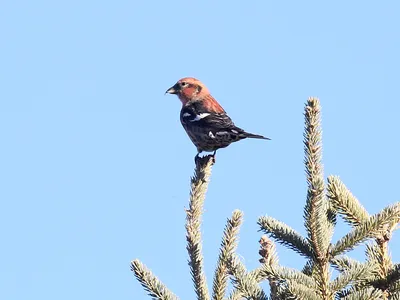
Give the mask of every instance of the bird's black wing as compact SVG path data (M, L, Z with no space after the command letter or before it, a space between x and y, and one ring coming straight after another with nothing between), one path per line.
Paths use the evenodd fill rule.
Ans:
M198 110L191 106L183 108L180 115L182 124L188 126L196 126L202 127L209 130L216 131L221 131L230 129L235 128L239 129L235 125L229 116L225 112L221 113L217 113Z
M188 105L182 108L180 117L182 125L197 148L199 152L203 151L213 151L227 146L233 142L249 137L256 138L264 138L263 136L251 134L236 126L228 115L224 111L219 113L207 111L202 106Z
M202 133L211 139L216 139L214 138L225 140L238 140L246 137L244 130L236 126L231 119L225 112L221 113L217 113L204 111L193 106L187 106L182 109L181 114L181 121L184 128L192 132Z

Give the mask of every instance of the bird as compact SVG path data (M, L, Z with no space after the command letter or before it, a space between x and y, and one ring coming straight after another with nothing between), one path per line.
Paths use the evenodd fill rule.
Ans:
M203 151L208 152L213 152L214 162L217 149L228 147L231 143L248 138L270 140L270 138L257 134L250 133L236 126L223 108L211 94L206 86L198 79L191 77L186 77L177 81L176 84L169 88L165 93L177 95L182 104L180 115L180 120L183 127L191 140L197 149L196 160Z

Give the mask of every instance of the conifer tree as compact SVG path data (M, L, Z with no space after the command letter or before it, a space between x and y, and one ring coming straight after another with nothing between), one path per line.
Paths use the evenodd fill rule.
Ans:
M196 294L198 300L249 299L265 300L292 299L323 300L340 299L352 300L379 299L400 299L400 264L394 264L389 256L388 244L400 221L400 203L396 203L385 208L375 215L370 215L337 176L330 176L325 185L322 164L322 139L320 119L320 104L318 98L309 98L305 106L305 125L304 140L306 176L308 187L303 217L307 235L303 237L295 230L284 223L269 216L259 217L258 224L266 234L260 238L260 266L249 272L236 253L237 237L244 213L236 209L228 220L224 231L213 282L211 295L207 286L203 265L201 232L200 228L204 202L214 160L210 155L196 160L195 174L192 179L189 206L186 219L187 245L190 269ZM138 260L133 260L130 267L138 280L153 299L179 299L170 291ZM306 264L299 270L288 268L279 264L274 242L268 236L307 259ZM350 231L336 241L331 241L338 216L351 226ZM368 242L366 249L366 259L363 263L350 258L345 254L364 242ZM269 283L269 292L262 290L260 283L266 279ZM227 288L229 278L233 287L232 292L227 296ZM332 269L338 270L338 275L332 279Z

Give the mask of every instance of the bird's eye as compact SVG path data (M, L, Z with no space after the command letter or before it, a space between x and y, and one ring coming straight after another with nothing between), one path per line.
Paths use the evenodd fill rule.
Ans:
M183 87L188 85L187 82L181 82L181 86Z

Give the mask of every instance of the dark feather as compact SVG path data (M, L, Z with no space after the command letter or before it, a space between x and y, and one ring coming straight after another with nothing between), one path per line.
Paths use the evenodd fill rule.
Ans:
M204 151L214 151L220 148L226 147L232 143L245 138L249 138L268 139L268 138L258 135L245 132L244 130L236 126L231 119L225 112L219 113L211 112L204 107L201 102L193 102L183 107L180 116L181 122L188 135L197 148L199 152Z

